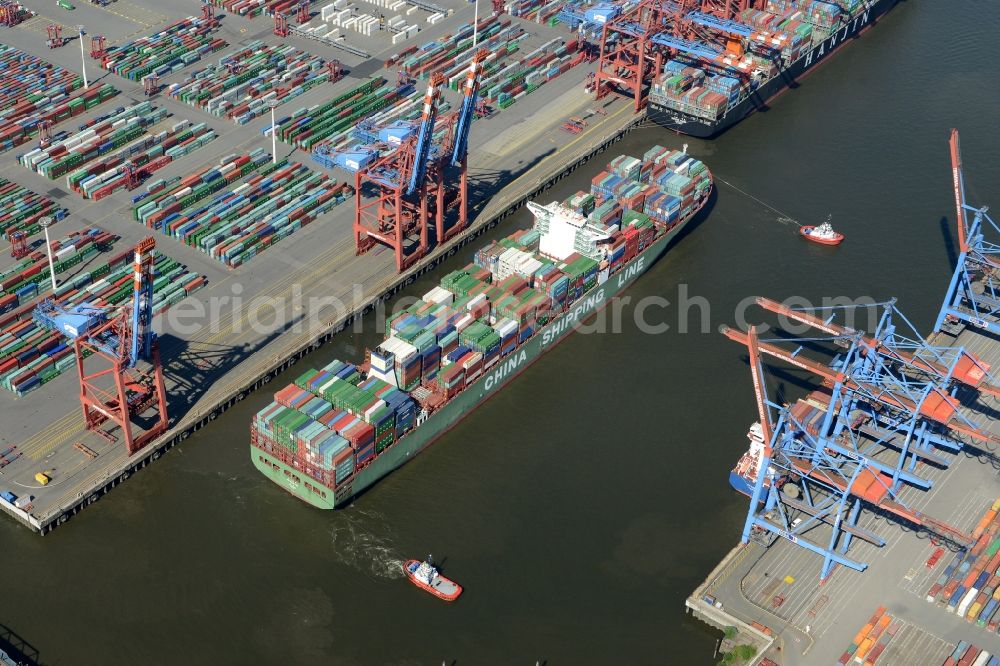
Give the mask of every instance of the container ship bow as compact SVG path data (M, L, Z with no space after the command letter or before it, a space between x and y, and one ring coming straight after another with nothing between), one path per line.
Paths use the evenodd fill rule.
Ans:
M253 418L249 448L253 464L270 479L305 502L327 510L340 506L410 459L574 330L575 324L596 311L633 282L665 253L671 241L698 214L710 197L714 180L703 163L681 152L655 146L640 159L619 155L592 181L591 193L579 192L562 203L528 205L535 217L534 226L477 250L474 263L446 275L436 287L387 323L385 340L359 365L336 360L319 370L310 370L274 395L274 400Z
M873 24L896 4L898 0L767 0L748 3L761 9L749 8L728 20L697 12L691 13L678 20L698 35L698 41L670 37L667 41L674 56L665 62L659 77L649 89L648 116L657 123L680 133L702 138L714 137L754 112L765 108L770 101Z

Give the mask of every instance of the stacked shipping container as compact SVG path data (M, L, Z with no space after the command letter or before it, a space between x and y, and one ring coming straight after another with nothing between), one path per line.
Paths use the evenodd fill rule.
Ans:
M180 70L207 55L226 47L227 43L222 39L211 36L219 24L200 18L188 17L169 25L153 35L108 48L100 64L103 68L133 81L140 81L149 74L161 77Z
M148 227L179 239L186 244L198 248L230 267L239 266L348 198L354 192L350 187L286 159L270 165L270 154L259 150L252 153L223 158L219 167L206 168L174 182L133 209L133 217ZM231 189L224 189L248 174L246 182ZM200 205L196 204L216 192L215 196Z
M203 123L192 125L185 120L156 127L170 115L166 110L152 106L148 101L133 106L121 108L110 114L85 124L79 132L54 142L46 148L36 148L18 157L18 161L27 168L51 179L67 174L67 186L88 198L99 199L126 185L125 163L129 162L135 170L140 180L169 163L173 160L199 148L215 138L215 133ZM104 155L104 159L93 161Z
M848 664L852 661L867 666L873 666L901 627L901 622L888 613L885 607L880 606L865 625L855 636L851 644L838 660L837 664Z
M41 231L39 222L42 217L49 217L59 221L69 213L66 209L58 206L49 198L35 193L12 182L0 178L0 237L6 238L12 231L25 231L29 236Z
M242 125L269 111L269 102L283 103L328 80L325 60L288 45L270 46L256 39L240 50L222 57L218 64L194 72L183 81L168 87L169 96L207 111L216 116L224 116Z
M118 91L113 86L106 84L93 86L84 91L82 79L74 73L6 45L0 43L0 69L4 72L0 88L0 150L5 150L29 141L37 133L40 123L47 122L52 127L91 108L116 95Z
M965 641L960 641L950 655L942 662L942 666L1000 666L1000 658L992 655L987 651Z
M288 116L276 120L278 138L292 145L310 151L321 141L333 142L347 134L359 120L366 118L378 111L398 102L401 98L398 88L389 85L384 78L373 78L328 102L307 108L300 108ZM270 135L270 125L264 131L265 135Z
M1000 499L998 499L980 520L972 534L977 539L970 550L961 550L953 556L927 593L927 601L946 607L947 612L954 613L996 634L1000 625L1000 554ZM937 565L936 559L932 566Z

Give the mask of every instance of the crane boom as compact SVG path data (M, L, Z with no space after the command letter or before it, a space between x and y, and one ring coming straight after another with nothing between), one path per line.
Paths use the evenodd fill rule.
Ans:
M134 252L133 299L130 351L127 367L133 367L139 358L149 359L151 352L153 337L152 327L153 275L155 239L150 237L138 242Z
M419 187L426 175L427 160L430 153L432 138L437 116L437 104L440 94L439 87L443 81L443 75L436 73L431 76L425 96L421 123L415 148L414 161L405 194L413 194Z
M860 336L861 342L871 349L903 363L944 378L952 378L963 384L995 397L1000 397L1000 388L984 381L989 366L985 364L976 356L964 350L958 350L959 360L952 369L940 363L894 347L881 340L867 336ZM854 336L861 334L857 331L791 308L780 303L764 297L757 297L756 304L771 312L808 325L834 336Z
M686 14L685 18L690 21L699 25L719 31L737 35L745 38L749 38L753 32L749 27L739 22L720 18L716 16L697 11L693 11Z
M958 402L939 388L935 388L918 404L908 398L899 396L891 392L864 382L860 382L849 376L815 361L798 356L773 345L765 343L758 343L759 350L763 353L815 374L831 383L841 383L850 390L859 392L880 403L912 413L917 413L957 433L966 435L979 441L997 443L1000 439L968 424L952 422L958 411ZM721 332L732 340L749 347L749 335L729 327L723 327Z
M489 54L489 50L481 49L472 57L464 86L464 95L463 102L456 126L451 162L452 166L459 166L466 157L468 148L468 138L475 112L476 100L478 93L483 62Z
M765 448L765 455L770 457L771 453L770 448L773 429L767 404L766 389L758 344L758 336L756 327L751 327L747 337L752 377L760 422Z
M964 177L963 179L958 129L952 129L949 142L953 180L953 184L956 207L956 219L958 228L959 248L962 253L968 252L969 248L965 217L965 210Z

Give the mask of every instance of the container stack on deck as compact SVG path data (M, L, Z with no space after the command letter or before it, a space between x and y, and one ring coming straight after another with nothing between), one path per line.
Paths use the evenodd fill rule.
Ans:
M116 255L107 262L94 265L65 279L55 292L51 294L47 260L43 251L34 253L5 274L1 275L0 298L0 324L0 386L20 396L40 386L74 365L72 343L62 335L38 325L31 317L40 296L48 296L58 303L69 305L87 302L99 306L123 305L133 295L132 248ZM205 284L204 278L159 253L156 258L153 304L154 313L161 313ZM96 229L85 229L55 243L55 270L57 275L91 260L101 252L108 250L117 239L109 233ZM3 304L12 297L18 298L13 307Z
M971 549L958 551L950 560L937 580L928 591L926 601L946 607L947 612L958 614L966 620L997 634L1000 624L1000 519L997 514L1000 509L1000 498L980 520L973 533L976 540Z
M154 107L148 101L133 106L120 109L106 117L91 122L77 133L55 142L45 149L37 148L17 158L24 167L51 179L67 174L67 186L87 198L100 199L125 185L124 164L127 160L134 166L141 180L172 161L201 147L216 138L215 132L202 123L191 125L185 120L165 125L156 134L149 131L169 115L165 109Z
M349 186L341 184L298 163L285 160L270 165L270 155L261 150L250 154L224 158L219 167L203 169L178 181L149 198L134 209L133 217L148 227L174 237L191 246L196 247L230 267L239 266L348 198L353 193ZM246 175L251 175L242 185L220 192L204 203L196 204Z
M252 438L261 446L300 469L327 488L333 488L369 463L381 452L412 427L415 414L415 403L409 395L388 383L372 378L365 378L354 365L335 360L322 369L308 371L291 384L274 395L274 401L255 415L252 425Z
M194 72L183 81L169 86L168 93L171 97L200 108L216 116L224 116L242 125L268 112L270 99L282 103L300 95L328 80L324 60L289 45L270 46L260 41L252 41L246 48L223 57L218 64ZM240 68L237 73L232 73L226 62L234 63Z
M665 62L662 74L649 93L653 103L708 121L715 121L740 100L755 89L757 77L770 78L778 73L778 61L786 67L803 55L817 43L830 35L831 31L863 10L865 5L858 0L834 3L817 0L794 2L782 0L769 0L763 10L747 9L740 15L739 21L753 32L747 52L732 52L723 41L717 44L721 61L711 65L681 57Z
M602 280L608 279L693 211L693 196L711 186L711 177L702 163L682 153L657 146L649 151L643 161L623 155L609 163L607 173L626 183L608 184L608 194L577 193L563 205L553 204L545 209L553 216L546 219L539 213L533 230L522 230L477 250L473 264L449 273L421 299L388 319L385 339L370 355L370 360L361 370L337 361L320 372L312 371L275 395L275 402L258 413L252 428L252 442L259 448L312 477L320 486L311 490L322 495L348 477L348 456L352 454L356 470L370 463L370 437L352 439L341 426L364 420L372 430L375 458L411 428L412 409L434 411L514 353L556 315L562 313ZM330 430L349 441L326 450L318 444L333 437ZM567 244L563 223L581 232ZM661 190L657 183L668 183L681 195L672 196ZM640 212L648 201L655 203L655 216ZM343 469L328 461L332 457L343 462ZM614 199L618 192L626 193L628 199ZM396 394L401 406L393 407Z
M82 79L74 73L6 45L0 43L0 68L3 72L3 78L0 84L0 152L22 144L36 135L40 121L47 121L52 127L91 108L116 95L118 91L109 84L94 85L85 91Z
M592 179L591 195L615 202L634 211L640 211L655 222L669 224L686 215L694 204L697 195L712 185L704 164L678 151L669 150L659 146L653 146L644 154L643 161L623 155L610 163L607 168ZM602 221L613 218L614 204L610 208L606 202L588 214Z
M212 23L200 18L188 17L172 24L151 36L143 37L119 46L109 47L100 65L105 69L133 81L139 81L149 73L161 77L180 70L207 55L226 47L225 40L211 36L215 28Z
M58 206L50 199L0 177L0 237L6 238L11 231L24 231L30 236L41 230L39 219L47 216L57 220L64 218L68 213L66 209Z

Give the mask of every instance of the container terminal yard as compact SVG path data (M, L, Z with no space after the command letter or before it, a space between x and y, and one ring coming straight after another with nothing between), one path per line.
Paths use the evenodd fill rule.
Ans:
M754 116L735 142L695 143L692 152L716 173L720 200L667 266L670 281L708 269L727 282L711 259L727 259L757 299L745 326L725 311L719 320L733 327L704 336L718 342L677 347L714 353L702 366L646 362L657 369L719 370L746 404L718 404L718 417L756 413L721 443L673 412L674 387L654 391L674 424L656 447L698 455L699 447L740 448L728 465L683 467L699 484L732 485L740 527L712 528L719 547L678 539L701 533L660 509L643 515L638 500L665 496L615 488L622 464L567 460L541 441L499 442L469 427L452 436L488 439L496 455L449 458L444 468L495 497L502 455L544 491L503 498L519 515L547 493L546 510L507 525L497 502L486 504L458 480L440 493L426 472L457 449L445 447L344 510L320 514L234 475L232 460L190 454L236 438L244 458L251 413L277 389L330 349L317 350L389 294L423 289L438 264L472 261L467 243L532 199L544 204L554 183L620 139L640 158L654 121L698 137L772 103L754 94L753 75L709 66L755 40L729 21L795 33L785 64L827 62L894 3L802 3L707 1L648 12L678 22L668 36L643 41L649 3L604 6L531 1L479 4L479 46L469 44L474 7L466 2L220 0L211 2L32 2L0 3L0 64L15 75L0 84L0 335L0 499L12 542L51 530L131 476L136 479L48 539L110 538L161 518L135 498L178 485L198 512L210 534L185 541L163 521L163 554L201 542L211 563L213 535L229 554L248 547L232 534L244 531L271 559L231 558L229 576L259 578L266 609L234 591L219 570L188 617L192 623L255 627L245 650L280 650L291 662L328 651L315 632L338 637L397 599L393 583L348 560L378 558L355 550L354 536L409 549L447 540L435 526L404 523L435 506L459 529L448 501L461 492L478 520L490 516L490 544L460 534L470 547L446 555L467 593L453 611L504 631L508 612L529 650L572 634L541 620L556 610L545 597L508 605L490 584L501 558L517 559L525 579L555 585L598 574L597 594L568 595L596 618L618 598L636 604L615 626L632 643L655 631L662 618L630 584L657 587L662 604L678 607L688 592L735 537L741 541L690 595L681 632L720 637L714 659L751 664L993 664L1000 653L1000 486L996 477L999 315L992 240L999 232L974 181L983 161L966 114L952 119L927 96L935 128L899 116L900 133L934 133L910 151L955 194L955 209L928 211L955 242L938 319L923 329L904 277L896 299L877 302L868 325L856 328L846 309L794 309L782 304L789 272L742 259L771 257L783 238L750 209L765 199L809 222L795 202L789 163L807 173L797 150L779 150L788 133L760 130L783 117L803 150L832 173L838 152L816 136L851 121L870 146L892 131L867 127L847 100L813 124L783 113L800 98L822 96L812 85L781 99L782 111ZM122 399L140 395L131 428L111 428L98 408L85 428L75 352L92 351L82 367L96 370L109 354L124 360ZM833 216L846 247L786 258L804 274L866 266L858 222ZM880 82L914 56L896 43L870 49L872 35L920 36L920 5L902 2L859 48L903 58L865 73ZM88 563L95 584L106 585L102 563L77 548L44 548L23 563L55 582L65 553ZM571 499L587 516L581 529L564 501L593 466L592 480L613 491L609 539L591 492ZM543 544L556 520L565 520L565 541L589 556L542 566L523 543ZM737 175L729 152L751 150L788 185L784 194ZM234 297L285 299L291 321L268 333L254 329L271 314L233 310ZM409 193L392 216L424 149L428 167L412 189L427 196L426 218ZM491 407L510 415L540 397L513 389ZM346 305L321 308L316 326L302 325L309 296L337 297ZM171 318L222 302L221 313L186 328ZM878 195L840 176L836 196L864 202ZM946 125L953 121L970 144L965 165L953 134L949 178ZM381 648L345 646L344 663L373 663ZM57 626L61 619L25 605L23 626ZM661 348L646 344L599 368L613 370ZM609 654L580 637L572 664ZM845 139L852 173L890 160L867 160ZM213 495L194 493L184 474L212 476ZM633 41L623 48L601 41L602 21ZM380 191L385 208L370 208L355 230L355 208ZM273 619L304 612L315 624L290 630ZM67 601L77 608L94 587L67 584ZM330 528L336 565L326 577L296 559L327 566ZM704 245L717 232L741 239L712 254ZM705 491L649 466L679 493ZM53 643L81 648L81 631L69 626ZM149 470L138 471L193 433L193 442ZM830 25L834 5L842 7L848 43ZM489 651L495 645L478 636L458 653ZM654 483L630 458L629 483ZM888 289L903 269L872 270ZM668 294L651 274L635 290ZM346 618L340 600L370 592ZM276 552L298 572L271 574ZM388 497L416 509L405 516L385 508ZM547 478L545 454L559 458L558 478ZM67 90L55 101L32 94L42 88ZM519 548L502 546L505 528L519 537ZM542 640L522 628L536 623L550 633ZM439 624L436 608L418 608L423 618ZM457 186L467 159L468 197ZM551 354L555 372L573 368ZM188 518L172 526L198 533Z
M912 327L895 300L874 306L881 310L876 329L867 333L840 324L844 311L804 312L763 297L756 300L763 312L808 329L806 334L761 337L756 328L743 332L727 328L722 332L744 348L752 376L760 420L749 429L750 447L731 474L731 485L751 499L741 540L686 602L691 613L726 632L727 646L752 645L758 654L781 664L848 663L994 664L1000 651L1000 488L996 453L1000 438L996 406L1000 391L995 374L1000 358L997 288L992 270L997 250L989 239L1000 231L983 202L967 203L958 134L953 129L950 144L956 207L957 264L933 331L926 339ZM772 402L767 392L776 379L801 371L819 388L789 406ZM817 351L834 357L829 361L820 360Z
M0 486L2 509L43 534L289 365L361 313L642 122L631 90L648 84L649 69L624 67L618 45L599 42L602 24L624 25L664 9L648 3L595 6L526 0L492 5L472 27L477 8L421 2L378 4L337 1L331 4L226 2L213 3L83 3L74 7L4 3L4 56L17 76L6 92L5 163L0 170L10 211L5 228L14 262L4 267L3 372ZM779 53L756 33L743 42L732 36L732 24L701 26L705 11L724 20L766 16L765 3L738 3L738 7L707 1L674 7L663 30L678 34L699 24L699 43L722 42L752 60ZM253 304L238 311L231 305L289 298L288 319L268 332L251 325L263 316ZM657 43L655 59L700 57L694 40ZM783 6L771 8L777 44L804 18ZM173 330L168 315L197 308L219 314ZM47 95L16 103L17 96L47 85ZM44 232L55 249L55 266L46 266ZM73 378L75 358L97 353L82 364L84 380ZM326 307L302 309L315 296L327 299ZM92 401L85 422L76 398ZM117 310L129 302L140 303L128 314ZM50 269L59 280L49 288Z
M186 336L160 329L159 338L170 428L153 442L132 455L123 444L84 430L73 367L22 397L7 389L0 398L4 427L0 447L5 451L0 486L18 497L30 497L30 505L2 502L4 510L43 533L159 454L160 450L187 435L344 325L347 319L428 268L470 237L469 231L454 237L399 275L393 253L376 250L355 257L353 197L343 197L314 223L283 240L236 271L209 254L162 234L153 234L157 250L202 286L192 296L207 305L214 298L291 297L293 285L303 304L313 296L335 297L348 308L310 313L321 324L261 335L248 326L252 313L222 310L222 321ZM528 95L503 111L493 102L489 117L474 121L469 142L469 204L476 217L473 231L488 227L552 179L602 148L638 121L621 101L597 105L584 89L587 68L576 67L545 83L544 94ZM150 104L168 114L153 129L158 132L183 118L204 125L216 136L207 146L157 170L154 178L178 189L178 177L221 164L218 155L251 155L270 148L268 111L242 126L225 117L215 117L170 97L169 85L186 80L192 69L257 40L335 56L346 75L331 85L326 80L277 110L277 122L296 108L320 104L380 74L391 77L395 89L397 70L383 71L382 62L403 49L380 37L364 40L373 54L366 58L295 35L277 39L270 17L248 20L220 10L211 38L228 43L193 66L160 78L158 92L147 99L144 89L149 81L131 80L99 69L88 53L87 67L92 86L109 85L120 91L114 98L48 130L54 135L126 105ZM50 229L52 238L91 228L117 237L113 248L66 270L73 278L138 243L151 232L132 219L130 195L124 188L102 199L83 199L65 186L65 178L47 180L18 164L13 157L37 146L33 140L9 151L1 176L14 185L48 198L68 213ZM113 54L116 46L190 15L199 20L197 3L156 3L155 10L121 2L104 7L82 3L74 10L73 21L102 28L102 45ZM4 44L69 70L79 70L80 54L75 44L45 49L46 26L57 22L49 5L24 3L36 15L3 32ZM524 24L519 49L528 52L553 40L572 41L569 31L512 19L515 26ZM450 15L421 28L421 38L452 33L472 20L472 7L455 2ZM278 140L278 158L317 172L322 171L307 152ZM328 173L336 181L354 185L351 173L340 170ZM456 108L461 102L460 93L444 88L444 97ZM577 119L573 133L560 128L571 116ZM271 167L270 156L265 154L259 168ZM428 81L418 78L419 98Z

